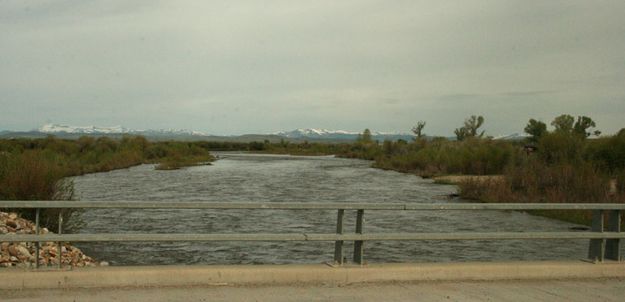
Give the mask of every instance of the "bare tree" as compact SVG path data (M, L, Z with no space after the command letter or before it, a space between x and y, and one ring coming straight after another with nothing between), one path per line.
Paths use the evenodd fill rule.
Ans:
M416 135L417 138L421 138L425 136L425 133L423 133L423 130L426 124L426 122L424 121L420 121L416 123L418 124L412 128L412 132Z

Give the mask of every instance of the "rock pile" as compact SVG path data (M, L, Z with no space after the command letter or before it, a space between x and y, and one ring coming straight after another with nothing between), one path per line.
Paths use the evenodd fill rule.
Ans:
M10 236L13 234L36 234L35 224L31 221L21 218L15 213L6 213L0 211L0 267L25 266L33 266L35 262L35 243L31 242L2 242L2 236ZM92 258L87 256L79 249L67 243L63 243L61 248L62 252L62 264L79 267L90 266L106 265L106 262L99 263ZM39 265L58 265L59 257L58 247L56 242L45 242L40 244L39 261ZM40 228L40 234L52 233L45 228Z

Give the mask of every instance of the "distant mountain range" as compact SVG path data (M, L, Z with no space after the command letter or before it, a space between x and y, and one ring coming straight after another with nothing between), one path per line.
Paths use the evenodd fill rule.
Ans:
M273 134L275 135L287 138L307 139L338 140L356 140L361 133L341 130L312 129L296 129L296 130L285 132L278 132ZM393 133L375 132L372 132L372 138L379 141L390 140L395 140L402 139L407 141L411 140L415 137L410 134Z
M286 140L294 142L312 141L327 142L346 142L356 140L361 133L352 131L319 129L298 129L290 131L284 131L268 134L250 134L234 136L228 136L212 135L197 131L182 129L135 130L119 126L108 127L90 126L72 126L56 124L45 124L36 130L19 132L11 131L0 131L0 138L13 138L18 137L37 138L52 135L63 138L74 139L84 135L98 137L102 136L119 137L126 135L141 135L154 140L173 140L196 141L202 140L211 141L222 141L245 142L268 140L272 142L277 142L281 140ZM401 139L409 142L414 139L414 135L402 133L389 133L372 131L372 138L381 142L385 140L395 141ZM498 136L493 139L510 140L521 140L527 135L515 133L514 134Z
M195 136L209 136L206 134L201 132L183 129L171 129L149 130L136 130L130 129L120 126L107 127L89 126L71 126L55 124L45 124L38 129L38 132L50 134L59 134L63 133L70 134L130 134L151 136L156 135L172 135Z
M84 135L98 137L102 136L117 137L121 137L125 135L141 135L154 140L175 140L196 141L200 140L215 141L225 141L242 142L261 141L268 140L272 142L277 142L281 140L286 140L294 142L312 141L329 142L343 142L356 140L360 133L340 130L310 129L299 129L268 134L249 134L233 136L228 136L212 135L197 131L183 129L135 130L120 126L105 127L95 126L72 126L56 124L46 124L35 130L18 132L12 131L0 131L0 137L5 138L23 137L32 138L44 137L48 135L54 135L58 137L65 138L74 139ZM379 141L404 139L405 140L412 140L413 136L408 134L385 133L379 132L372 132L372 138Z

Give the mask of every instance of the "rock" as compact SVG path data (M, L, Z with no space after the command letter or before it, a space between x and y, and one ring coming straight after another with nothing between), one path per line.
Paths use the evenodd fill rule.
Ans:
M7 224L5 225L14 229L17 229L18 225L14 220L7 220L5 224Z
M0 267L10 267L14 266L25 267L30 267L37 261L45 265L52 264L58 264L60 260L62 263L78 267L103 265L107 266L108 262L99 263L95 261L90 257L86 255L79 249L68 243L64 243L61 247L62 255L60 253L56 242L45 242L41 243L40 248L39 259L35 259L34 254L36 244L31 242L20 242L18 243L0 242ZM16 213L8 213L0 211L0 233L4 236L10 236L18 234L36 234L34 223L25 219L19 218ZM46 228L40 228L40 234L45 234L52 233Z
M16 248L19 253L19 254L23 255L27 257L32 257L32 256L26 247L22 246L23 245L18 245Z
M8 250L9 254L9 255L13 256L17 256L18 254L18 250L17 250L15 245L10 245L7 250Z
M102 261L98 264L101 266L109 266L109 263L105 261Z

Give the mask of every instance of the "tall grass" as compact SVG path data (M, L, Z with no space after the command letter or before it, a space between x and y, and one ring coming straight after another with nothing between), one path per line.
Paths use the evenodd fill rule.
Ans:
M551 134L540 140L537 153L527 157L507 167L504 172L504 177L502 181L484 182L468 179L459 185L460 195L465 198L474 199L489 202L522 202L583 203L606 202L625 203L625 132L621 131L617 136L594 140L584 140L577 137L564 135L560 133ZM579 223L590 224L590 213L586 211L535 211L539 214Z
M38 150L28 150L22 153L12 154L5 152L0 155L0 200L70 200L73 196L73 184L71 180L63 178L66 173L55 157ZM52 229L58 228L58 222L57 218L61 210L57 209L46 209L41 212L40 218L42 225ZM34 220L35 216L34 210L30 209L18 209L17 212L27 219ZM69 217L76 211L68 210L61 211L65 221L69 221Z
M398 141L396 142L386 141L381 145L376 144L362 145L358 148L358 144L347 153L339 155L344 156L375 160L374 167L416 174L427 177L448 174L466 174L479 175L500 174L513 159L518 148L514 143L473 138L462 141L451 141L444 139L436 139L431 141L419 140L415 142Z
M178 142L150 142L142 137L125 137L120 140L114 140L104 137L96 139L91 137L82 137L77 140L62 140L57 138L0 140L0 200L71 200L73 196L73 184L68 177L88 173L107 171L129 167L144 163L155 163L166 162L172 169L194 164L199 161L206 162L214 159L207 150L196 143ZM44 210L41 216L42 224L50 228L57 229L58 210ZM32 210L20 210L21 215L32 219L34 215ZM69 223L72 211L64 210L65 221Z

